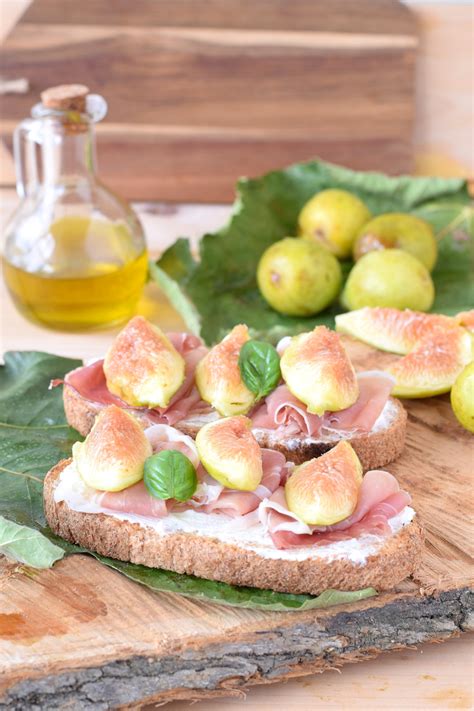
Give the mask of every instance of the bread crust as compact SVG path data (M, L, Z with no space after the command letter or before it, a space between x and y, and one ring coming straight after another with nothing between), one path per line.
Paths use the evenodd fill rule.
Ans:
M394 416L389 426L382 430L366 434L356 434L348 439L358 455L364 470L382 467L398 458L402 452L405 444L407 413L400 401L394 398L390 398L394 411ZM295 444L294 439L291 445L271 430L261 430L254 435L261 446L281 451L288 460L298 464L324 453L336 445L339 440L333 441L302 438ZM63 391L64 407L68 423L85 437L91 429L98 413L104 406L84 398L72 387L65 384ZM194 438L200 428L194 424L184 420L175 424L176 428ZM145 411L133 411L144 427L155 424L147 415Z
M248 586L296 594L305 593L316 595L328 589L355 590L372 587L380 591L390 589L414 572L420 563L423 544L423 531L416 518L397 533L387 538L377 553L369 557L364 565L358 565L348 560L311 559L300 561L264 558L256 553L209 537L186 533L172 533L162 537L152 529L107 515L83 513L72 510L65 502L55 502L54 493L61 472L72 460L63 460L50 470L44 481L44 508L49 527L60 537L105 556L146 566L165 569L240 586Z

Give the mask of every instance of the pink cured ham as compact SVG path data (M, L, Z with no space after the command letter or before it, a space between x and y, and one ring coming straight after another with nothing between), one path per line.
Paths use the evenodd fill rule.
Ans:
M157 518L162 518L171 511L178 512L193 509L204 514L219 513L242 520L239 524L240 529L258 523L257 509L262 500L271 496L278 487L285 483L287 474L287 466L284 454L271 450L262 449L263 471L262 481L255 491L249 492L226 489L211 477L207 473L199 463L196 447L192 439L171 427L159 424L148 428L144 431L152 445L154 453L167 449L179 450L190 459L196 468L201 485L200 489L190 501L180 503L172 500L164 501L157 499L150 494L142 481L119 492L98 492L94 499L97 504L112 511ZM252 517L246 516L252 512L256 514Z
M192 505L206 513L221 513L233 517L243 516L257 509L263 499L270 498L274 491L285 482L287 473L285 457L281 452L266 449L262 449L263 478L260 484L255 491L243 491L226 489L215 486L216 481L212 480L213 484L212 489L214 494L212 498L206 497L200 501L196 497Z
M140 482L119 492L99 492L94 498L95 503L114 512L125 513L156 518L163 518L167 515L171 506L171 502L158 499L150 495L143 481Z
M253 413L252 418L253 427L265 429L281 429L285 437L294 436L303 434L311 436L319 434L322 418L316 415L308 413L306 406L291 393L286 385L282 384L275 389L271 394L267 396L263 404Z
M173 509L175 502L171 500L166 501L155 498L148 492L143 480L134 485L118 492L98 492L94 498L95 503L112 511L156 518L161 518L165 516ZM157 424L146 429L145 434L152 446L153 454L164 450L171 449L179 451L189 458L195 467L199 467L199 459L195 443L190 437L167 425Z
M360 489L358 505L352 515L343 521L328 527L309 526L288 510L283 487L279 487L269 500L262 502L259 511L261 522L268 531L275 546L280 549L305 546L324 545L350 539L369 534L383 536L390 532L388 520L400 512L411 502L411 498L407 492L401 491L395 477L385 471L373 470L365 475Z
M368 432L372 429L386 404L395 381L391 375L382 371L367 371L356 374L359 386L359 396L356 402L350 407L338 412L325 413L322 428L322 433L333 431L355 431Z
M192 334L180 333L167 333L168 338L185 360L186 365L185 374L185 380L166 408L134 408L109 392L103 369L103 360L98 360L86 366L76 369L67 375L64 382L65 386L74 388L83 398L104 406L115 404L126 409L140 411L146 411L150 419L158 423L172 425L193 414L208 412L210 408L208 404L201 400L199 393L194 383L194 375L197 364L207 352L207 348L202 344L201 340Z
M353 432L369 432L384 409L394 382L392 376L382 371L368 371L357 374L359 386L359 397L355 404L350 407L338 412L326 412L323 417L308 413L306 406L293 395L285 384L281 385L266 398L263 404L256 409L252 416L253 427L257 428L278 430L284 438L295 436L315 436L344 431Z

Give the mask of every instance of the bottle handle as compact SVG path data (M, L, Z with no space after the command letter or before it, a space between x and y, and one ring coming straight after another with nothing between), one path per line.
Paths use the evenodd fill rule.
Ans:
M31 119L27 119L18 125L13 134L13 151L16 175L16 186L17 192L20 198L24 198L31 195L37 188L39 184L39 176L37 156L36 152L37 148L37 142L32 135L33 129L37 126L37 122Z

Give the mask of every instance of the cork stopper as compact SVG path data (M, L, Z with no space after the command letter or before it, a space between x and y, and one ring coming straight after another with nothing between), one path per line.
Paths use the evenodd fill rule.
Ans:
M44 106L53 110L68 111L76 111L84 114L86 107L86 99L90 89L87 86L79 84L71 84L69 85L61 85L49 88L41 93L41 99Z

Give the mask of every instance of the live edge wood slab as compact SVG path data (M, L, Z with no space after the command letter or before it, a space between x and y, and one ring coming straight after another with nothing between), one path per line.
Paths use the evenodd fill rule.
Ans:
M342 666L347 663L365 660L382 652L433 641L441 641L474 628L474 595L472 587L472 508L471 503L472 437L458 426L452 414L447 395L429 400L408 402L409 420L407 446L401 458L388 467L413 494L415 506L426 527L426 545L422 565L415 579L406 581L395 591L353 605L299 613L274 613L223 607L170 594L153 593L85 556L70 556L48 571L34 571L4 560L0 570L0 707L18 711L37 709L100 710L222 695L236 695L252 684L269 683ZM392 357L348 341L349 352L358 367L374 368Z

